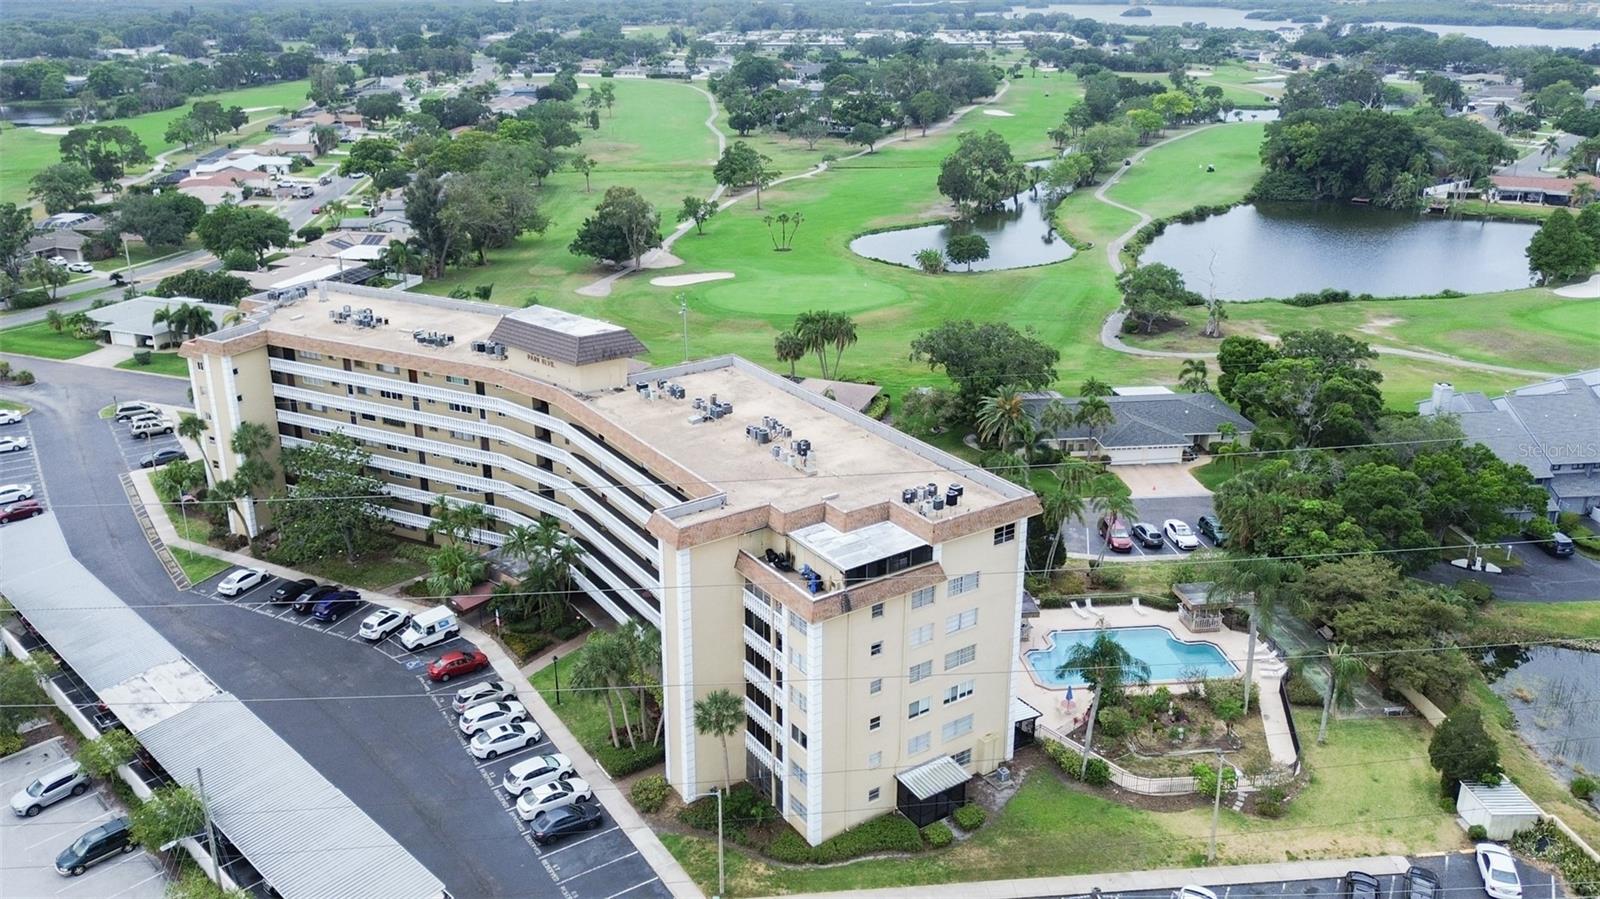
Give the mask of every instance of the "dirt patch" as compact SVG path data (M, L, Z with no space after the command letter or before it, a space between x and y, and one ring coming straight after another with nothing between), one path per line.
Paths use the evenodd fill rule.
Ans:
M653 286L668 287L688 286L701 283L731 279L735 277L735 272L710 272L698 274L653 277L650 282Z
M982 114L997 117L1014 117L1014 113L1008 111L992 109L984 109Z
M1369 318L1363 325L1358 326L1357 330L1369 335L1381 337L1388 337L1385 331L1394 325L1402 323L1404 319L1392 316L1377 316Z

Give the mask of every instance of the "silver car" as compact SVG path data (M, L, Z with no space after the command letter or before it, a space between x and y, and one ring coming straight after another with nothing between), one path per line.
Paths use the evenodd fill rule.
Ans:
M67 798L81 795L89 789L89 778L77 762L71 762L46 772L12 797L11 808L18 817L32 817L37 815L45 808Z
M494 702L515 697L515 689L505 681L491 680L476 683L460 688L455 694L452 704L453 710L459 714L468 708L488 702Z

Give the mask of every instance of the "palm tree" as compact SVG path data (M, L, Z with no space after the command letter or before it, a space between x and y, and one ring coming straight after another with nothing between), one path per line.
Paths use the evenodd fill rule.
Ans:
M66 318L57 310L49 310L46 314L46 324L54 333L61 333L65 324Z
M209 460L206 453L202 436L209 428L207 422L198 416L185 414L180 419L177 430L178 436L195 442L200 450L202 459L209 469Z
M1545 139L1541 146L1541 153L1547 161L1559 154L1561 150L1559 140L1557 135L1552 134Z
M1205 359L1192 358L1184 360L1180 374L1180 389L1192 393L1207 393L1211 391L1208 381L1208 365Z
M856 343L858 339L855 323L847 314L837 313L829 313L829 326L827 330L827 342L834 350L834 357L832 365L833 376L837 378L840 372L839 365L844 349Z
M1247 642L1247 661L1245 673L1244 712L1248 714L1250 687L1253 683L1253 669L1260 618L1270 617L1276 602L1288 595L1288 591L1300 572L1298 566L1276 559L1235 557L1219 568L1210 590L1212 596L1238 604L1247 600L1251 603Z
M1091 641L1074 645L1056 671L1056 678L1064 679L1077 673L1097 692L1097 700L1103 704L1115 704L1121 697L1124 685L1130 678L1140 685L1148 683L1151 673L1148 663L1132 655L1107 630L1099 630Z
M170 332L181 341L187 337L194 337L213 332L217 329L211 312L202 306L183 303L175 307L166 306L156 311L152 317L152 322L156 324L166 323Z
M1076 423L1088 429L1091 437L1097 441L1100 434L1104 429L1115 423L1116 417L1109 404L1099 396L1089 396L1078 404L1075 416Z
M693 708L694 727L699 734L718 737L722 741L725 769L724 790L731 788L731 764L728 747L728 738L734 735L744 723L745 714L742 701L726 689L719 689L708 694L703 698L695 701Z
M624 685L633 681L631 659L628 649L620 637L615 633L601 632L590 637L585 646L585 653L592 657L593 663L597 666L610 693L616 697L623 721L623 728L631 748L638 748L631 723L628 705L623 693Z
M1053 399L1044 406L1039 415L1039 428L1044 439L1059 440L1062 432L1071 430L1076 424L1075 411L1072 406L1058 399Z
M450 543L434 551L428 558L429 576L427 580L427 586L430 593L437 596L453 596L469 592L486 574L487 562L473 550L460 543Z
M389 244L384 253L383 260L386 265L392 269L399 271L403 275L408 274L417 261L417 255L409 244L403 241L396 241Z
M1344 704L1352 698L1358 679L1365 675L1366 669L1361 660L1352 653L1348 644L1329 645L1326 651L1329 680L1317 738L1318 745L1325 743L1330 713L1335 704Z
M822 311L805 311L796 316L791 329L805 345L808 351L817 355L822 378L828 378L828 372L826 348L829 342L829 313Z
M1047 577L1055 571L1054 560L1062 538L1062 528L1068 519L1077 519L1081 522L1087 513L1084 497L1075 489L1069 487L1058 470L1051 472L1057 480L1057 488L1038 491L1044 525L1051 531L1051 542L1046 562L1045 573Z
M474 532L488 529L494 521L482 504L453 501L441 494L435 502L429 513L433 519L428 528L428 533L433 534L443 533L457 543L474 540Z
M641 737L652 732L648 702L653 687L660 686L662 663L660 634L652 627L634 622L619 627L619 638L629 660L629 678L637 694Z
M982 399L976 418L977 433L981 440L995 443L1000 449L1005 450L1015 445L1022 434L1031 429L1031 425L1025 401L1020 393L1009 387Z
M1089 501L1090 507L1106 520L1108 528L1121 521L1132 521L1138 516L1138 511L1125 486L1116 476L1107 474L1096 479ZM1096 566L1103 564L1108 545L1108 541L1102 540Z
M1576 183L1572 189L1571 199L1574 206L1581 208L1593 201L1596 195L1596 190L1592 184L1584 181Z
M807 355L808 349L804 340L793 331L784 331L777 335L774 341L774 351L778 361L790 363L790 380L796 379L796 363Z
M597 693L605 703L607 713L611 745L620 748L620 740L617 730L614 706L603 658L592 651L596 641L608 635L603 632L595 632L571 662L569 682L573 688Z
M1079 395L1084 398L1109 396L1112 392L1112 388L1104 382L1091 376L1080 385Z

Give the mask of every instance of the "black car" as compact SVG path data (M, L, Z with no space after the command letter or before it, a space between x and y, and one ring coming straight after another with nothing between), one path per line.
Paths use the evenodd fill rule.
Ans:
M1558 531L1553 533L1550 539L1538 541L1540 548L1549 555L1558 558L1571 557L1575 552L1575 542L1567 535Z
M362 603L359 592L352 590L342 590L327 595L313 608L312 615L316 620L330 623L338 620L346 614L359 608Z
M1201 515L1197 521L1197 528L1200 534L1210 540L1216 547L1226 547L1228 540L1228 533L1215 515Z
M1442 886L1438 875L1429 869L1417 866L1412 866L1407 871L1403 886L1403 895L1398 899L1442 899Z
M83 834L57 856L55 865L58 872L65 875L76 876L82 875L88 868L114 855L131 852L138 848L131 838L129 818L119 817L98 826Z
M186 455L182 450L175 448L167 448L140 457L139 464L140 468L153 468L162 466L172 462L186 459Z
M1341 884L1341 896L1345 899L1381 899L1382 892L1380 882L1373 876L1361 871L1349 871L1344 877Z
M294 602L293 609L297 614L310 614L321 601L332 594L341 590L342 586L331 584L325 584L308 590L297 597Z
M1138 522L1133 525L1130 532L1134 540L1146 548L1160 549L1163 545L1164 538L1160 530L1157 526L1144 522Z
M316 581L309 578L292 581L284 581L276 588L270 596L270 603L282 603L295 601L302 595L318 586Z
M531 823L531 835L536 843L543 845L584 830L598 829L602 822L600 809L597 804L579 803L537 813Z

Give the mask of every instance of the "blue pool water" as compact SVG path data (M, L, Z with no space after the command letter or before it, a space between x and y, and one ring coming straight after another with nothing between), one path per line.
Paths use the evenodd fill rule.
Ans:
M1177 639L1169 629L1159 626L1107 628L1109 634L1134 657L1149 664L1151 682L1175 682L1191 671L1201 671L1205 677L1230 677L1239 674L1239 669L1227 659L1217 645L1207 642L1186 643ZM1050 633L1050 648L1031 650L1024 654L1038 681L1047 686L1062 688L1067 686L1082 687L1086 682L1081 674L1075 672L1064 678L1057 676L1057 669L1076 645L1092 642L1097 632L1090 630L1057 630Z

